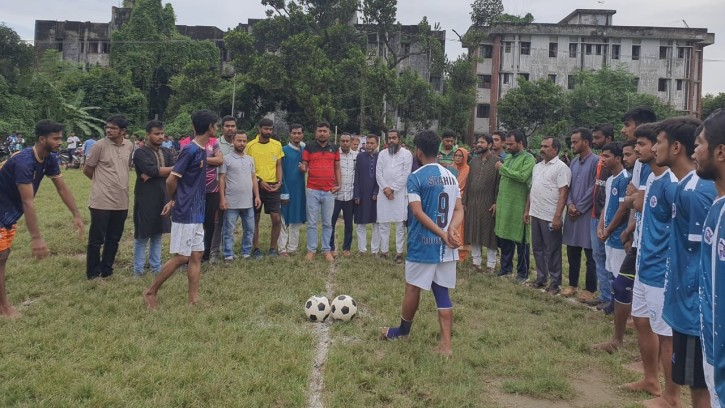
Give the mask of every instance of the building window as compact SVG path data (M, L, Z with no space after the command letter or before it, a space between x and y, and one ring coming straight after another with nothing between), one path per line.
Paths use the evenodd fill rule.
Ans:
M576 84L575 76L571 75L569 75L568 78L567 88L570 89L574 89Z
M519 79L523 79L527 81L529 80L529 73L519 73L518 76Z
M558 43L549 42L549 57L557 57L558 51Z
M576 43L570 43L569 46L569 57L571 58L575 58L577 57L578 49L578 44Z
M63 52L63 39L61 38L56 38L55 41L55 47L57 51L62 52Z
M620 45L618 44L612 44L612 54L611 58L614 59L620 59Z
M548 77L549 80L555 83L556 83L557 75L555 74L549 74Z
M476 117L479 118L483 118L488 119L490 116L490 105L486 104L478 104L477 107L477 112Z
M511 74L509 73L503 73L502 76L502 83L505 84L510 84L511 82Z
M639 45L632 45L632 60L639 60L640 58L640 50L641 46Z
M677 50L678 54L678 58L682 59L686 57L688 54L685 47L678 47Z
M439 90L441 86L441 78L438 76L431 76L430 79L430 83L432 87L436 90Z
M478 75L478 88L489 89L491 88L491 75Z
M683 87L683 82L685 82L681 79L677 79L676 82L676 90L678 91L682 91Z
M596 55L602 55L602 46L601 44L597 44L595 50Z
M105 41L101 43L101 53L104 54L109 54L110 52L110 43L107 41Z
M639 77L635 77L634 80L634 86L636 91L639 91L639 85L640 79Z
M520 43L521 47L521 54L524 55L530 55L531 47L531 43L529 42L522 42Z
M592 45L590 44L586 44L585 47L585 54L587 55L591 55L592 53Z
M667 56L669 48L668 46L660 46L659 51L659 59L667 59Z
M511 49L512 43L510 42L504 42L504 52L507 53L511 53Z
M493 49L492 45L481 45L479 48L479 56L483 58L492 58Z
M409 55L410 53L410 47L411 47L409 43L404 43L402 44L401 45L401 50L403 55Z
M667 92L668 88L668 84L669 80L665 78L660 78L658 81L658 91L661 92Z

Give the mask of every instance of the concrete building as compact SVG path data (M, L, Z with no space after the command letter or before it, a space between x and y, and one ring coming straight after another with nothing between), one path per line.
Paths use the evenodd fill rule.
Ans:
M498 128L496 109L498 101L523 78L533 80L548 78L566 89L575 87L572 74L579 70L596 70L606 67L624 67L637 78L638 92L655 95L682 113L699 115L701 107L703 48L714 43L714 35L703 28L680 28L613 25L614 10L577 9L556 24L532 23L528 24L498 23L477 29L489 35L478 46L467 51L480 59L476 66L477 84L477 103L472 112L473 132L492 132Z

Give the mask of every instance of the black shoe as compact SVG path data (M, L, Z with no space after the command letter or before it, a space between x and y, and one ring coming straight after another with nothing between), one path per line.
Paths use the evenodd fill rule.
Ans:
M611 302L603 302L597 305L596 304L596 309L599 310L603 310L608 308L612 308L613 311L613 303Z
M278 257L279 255L278 250L273 248L270 248L268 252L268 256L273 257Z
M263 254L261 250L259 248L255 248L253 251L252 256L256 259L258 260L263 258Z

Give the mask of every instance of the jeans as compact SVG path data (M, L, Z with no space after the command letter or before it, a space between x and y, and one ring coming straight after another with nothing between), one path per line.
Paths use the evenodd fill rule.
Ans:
M608 304L612 299L611 280L605 266L606 256L605 247L605 243L599 240L597 236L598 219L592 218L590 231L591 237L592 252L596 267L596 273L599 290L599 299Z
M162 234L157 234L150 237L135 239L133 265L135 275L143 275L146 261L146 247L149 246L149 251L148 260L152 273L156 274L160 272L162 266L161 262L162 238Z
M223 239L223 255L225 259L233 258L234 254L234 233L236 226L237 219L241 217L243 231L240 249L242 257L247 257L251 255L255 223L254 216L254 208L251 207L246 209L225 209L224 214Z
M334 197L331 192L312 189L307 188L307 200L306 204L307 216L307 250L314 253L317 249L318 243L318 220L321 220L322 228L322 252L330 252L330 241L332 234L332 215L334 208Z
M330 240L330 246L333 251L336 249L335 242L335 236L334 232L337 220L338 220L341 210L343 214L344 227L343 250L348 251L350 250L352 243L353 216L354 202L353 200L345 201L335 200L332 218L332 223L333 233Z
M90 208L91 220L89 230L89 234L87 252L87 277L89 280L99 277L107 277L113 274L113 266L118 249L119 243L122 236L126 219L128 214L128 210L102 210ZM102 254L100 248L103 247Z

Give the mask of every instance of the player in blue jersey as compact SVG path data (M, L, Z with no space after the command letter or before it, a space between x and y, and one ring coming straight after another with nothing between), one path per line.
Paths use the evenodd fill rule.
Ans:
M206 146L210 138L216 135L219 117L209 110L201 110L193 113L191 117L195 132L194 140L183 148L166 183L168 195L171 199L165 206L161 215L171 214L172 218L171 240L170 251L175 256L165 263L150 288L143 292L144 301L149 309L155 309L157 305L157 294L160 287L181 266L188 263L188 300L190 305L196 304L199 299L200 266L204 250L204 231L203 226L205 211L205 182L207 159Z
M658 379L658 369L661 363L664 370L665 382L664 401L676 401L673 406L679 406L679 386L673 383L671 374L672 340L672 330L662 318L662 311L664 299L664 286L671 225L671 211L678 180L667 167L659 165L655 158L654 146L657 142L657 128L652 132L647 132L638 136L637 140L642 162L647 156L652 172L648 178L642 212L641 227L637 257L637 271L632 290L632 315L637 332L640 352L644 370L644 379L625 385L628 389L645 391L657 397L662 393ZM662 400L651 400L652 406L670 406L656 403Z
M697 169L697 175L704 179L714 180L717 192L717 197L709 211L703 227L702 245L700 255L700 266L701 270L699 283L701 330L701 339L703 348L704 370L705 379L710 393L712 408L725 408L725 331L722 327L725 317L725 294L725 110L718 109L706 119L698 133L694 155Z
M687 117L679 117L662 121L656 128L657 142L654 147L657 165L668 166L678 180L671 209L671 229L665 281L663 319L672 329L672 380L675 384L691 387L692 407L710 407L710 398L704 376L702 350L700 339L699 286L700 269L699 265L703 223L716 194L714 183L709 180L703 180L696 174L694 162L691 157L694 151L696 130L701 124L699 119ZM662 395L663 401L671 405L676 405L676 401L669 401L667 395Z
M47 119L38 122L35 129L36 139L35 145L16 152L5 162L0 164L0 315L11 318L19 317L17 310L12 307L7 296L5 286L5 267L17 229L16 223L23 215L31 238L31 254L39 260L49 254L48 248L40 233L37 214L33 201L42 180L46 175L52 180L60 197L73 215L73 223L77 231L83 236L84 225L72 194L62 179L57 155L63 142L63 125Z
M452 305L448 290L455 287L456 279L456 262L458 258L457 248L462 244L458 228L464 218L460 192L456 178L451 172L437 163L437 156L441 138L434 132L426 129L415 136L415 156L422 166L408 177L407 188L409 205L407 257L406 262L406 286L403 300L400 326L383 328L381 334L382 339L395 339L409 335L414 317L418 307L421 289L432 291L436 302L441 333L439 345L434 351L445 356L452 355L451 340L453 317Z

